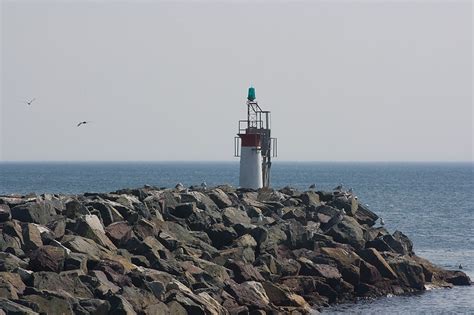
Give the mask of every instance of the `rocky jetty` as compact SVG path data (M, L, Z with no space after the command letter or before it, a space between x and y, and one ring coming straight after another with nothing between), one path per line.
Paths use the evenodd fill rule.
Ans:
M318 191L300 192L292 188L252 191L223 186L210 189L194 188L187 189L180 185L172 190L148 186L138 189L125 189L110 193L86 193L82 195L0 196L0 314L306 314L331 304L386 295L421 291L434 286L471 285L470 279L462 272L444 270L415 255L412 243L402 232L389 233L384 227L376 227L377 216L348 192L339 190L330 192Z

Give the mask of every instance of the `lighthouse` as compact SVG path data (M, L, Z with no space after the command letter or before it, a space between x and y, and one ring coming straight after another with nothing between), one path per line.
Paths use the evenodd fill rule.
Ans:
M234 139L234 156L240 157L240 166L239 187L246 188L257 189L270 186L270 181L271 159L277 156L277 139L271 137L271 126L270 128L271 116L270 111L263 111L258 104L254 87L249 87L246 104L247 106L247 120L239 120L239 128L237 136Z

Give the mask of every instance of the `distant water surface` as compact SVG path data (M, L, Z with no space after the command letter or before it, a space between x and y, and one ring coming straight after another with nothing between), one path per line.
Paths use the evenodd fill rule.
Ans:
M288 185L304 190L311 184L315 183L318 189L329 190L340 183L347 187L352 187L362 202L384 219L387 228L392 232L398 229L406 234L413 242L416 253L444 267L453 269L462 263L465 272L474 278L474 163L326 163L274 162L271 184L277 189ZM0 194L60 193L108 192L123 188L140 187L146 184L173 188L179 181L187 186L204 182L209 186L221 184L238 185L238 162L202 162L158 163L135 162L119 163L115 162L57 163L24 163L2 162L0 166ZM399 313L450 314L465 313L474 314L474 286L443 290L433 290L419 295L398 297L390 297L347 305L341 305L330 308L324 313L387 314Z

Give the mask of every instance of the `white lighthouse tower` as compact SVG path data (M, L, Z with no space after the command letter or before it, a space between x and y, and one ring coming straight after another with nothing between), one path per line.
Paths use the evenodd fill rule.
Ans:
M270 186L270 180L271 158L277 156L277 145L276 138L271 138L270 119L270 111L263 111L257 103L255 95L255 88L250 87L248 91L247 104L247 120L239 120L239 129L238 136L234 140L234 155L240 158L240 170L239 187L246 188L257 189Z

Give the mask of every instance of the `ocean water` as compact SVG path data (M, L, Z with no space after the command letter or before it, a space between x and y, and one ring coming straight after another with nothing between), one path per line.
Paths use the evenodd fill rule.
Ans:
M276 189L290 185L303 190L314 183L318 189L329 190L341 183L347 188L351 187L362 202L384 219L386 228L391 232L401 230L413 241L415 253L445 268L456 269L461 263L465 272L474 280L474 163L323 163L279 162L273 163L272 184ZM238 185L238 162L205 162L195 163L153 162L101 163L92 162L80 163L23 163L1 162L0 167L0 194L56 193L108 192L123 188L140 187L147 184L172 188L179 182L187 186L204 182L209 186L221 184ZM432 290L421 294L361 301L355 304L338 305L325 310L324 313L385 314L474 314L474 286Z

